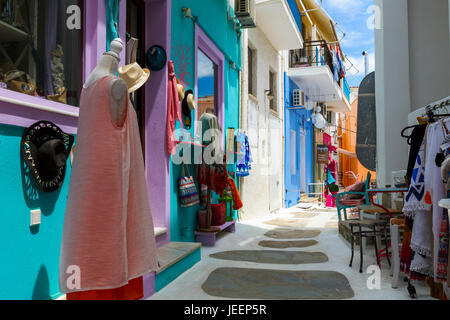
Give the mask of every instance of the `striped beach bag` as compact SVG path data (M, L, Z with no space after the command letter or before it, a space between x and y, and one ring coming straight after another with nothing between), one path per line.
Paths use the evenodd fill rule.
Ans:
M185 208L194 206L200 204L199 196L196 185L195 186L194 178L190 175L189 170L185 164L183 164L182 171L182 177L178 180L179 186L179 191L181 207ZM188 174L186 177L185 170L187 170Z

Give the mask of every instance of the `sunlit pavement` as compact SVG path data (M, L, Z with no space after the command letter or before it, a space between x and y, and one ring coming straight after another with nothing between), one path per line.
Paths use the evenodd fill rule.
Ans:
M237 224L236 233L225 233L219 237L215 247L202 247L202 260L196 265L153 296L149 300L169 299L182 300L193 300L226 299L208 295L202 290L201 286L207 279L211 272L217 268L230 267L255 268L285 270L316 270L333 271L341 273L347 277L355 294L353 299L364 300L410 300L406 288L406 283L400 281L399 288L394 290L391 286L392 278L387 260L383 257L382 262L380 289L369 290L367 283L372 273L366 273L368 266L377 264L372 247L368 247L364 256L364 273L359 273L359 247L356 247L356 252L352 268L348 266L351 250L347 241L338 234L336 209L316 209L307 211L294 207L267 216L262 219L241 222ZM321 231L320 235L314 238L319 244L305 248L290 248L281 250L299 250L311 252L324 252L330 260L325 263L296 265L266 264L236 261L217 260L208 256L213 253L231 250L274 250L258 246L260 240L274 240L263 236L267 231L275 229L280 227L263 223L280 218L291 219L303 227L295 228L308 229L317 229ZM428 287L423 283L416 283L417 299L430 299Z

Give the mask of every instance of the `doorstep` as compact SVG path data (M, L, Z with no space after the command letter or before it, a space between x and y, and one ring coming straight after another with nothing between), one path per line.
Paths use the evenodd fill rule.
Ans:
M157 249L158 261L160 265L159 269L157 269L155 277L155 291L158 292L183 273L189 269L201 260L201 243L181 242L170 242L165 245Z

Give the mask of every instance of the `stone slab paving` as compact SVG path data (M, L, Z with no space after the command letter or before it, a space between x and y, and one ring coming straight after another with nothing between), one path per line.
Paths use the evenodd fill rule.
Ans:
M304 219L284 218L277 218L279 219L274 219L269 221L263 222L268 225L272 225L280 227L287 227L296 228L301 227L305 227L312 221L305 219Z
M265 240L259 242L259 246L269 248L279 249L294 248L304 248L313 246L319 243L315 240L308 240L286 241L281 241Z
M225 260L251 262L269 264L300 264L321 263L328 262L328 257L324 253L320 252L289 251L270 250L237 250L233 251L228 251L215 253L210 255L213 258Z
M332 271L292 271L278 270L256 269L232 268L218 268L212 272L208 278L202 286L202 288L207 294L218 297L238 299L270 299L274 300L303 299L349 299L354 297L354 293L347 278L342 274Z
M291 215L293 219L294 218L313 218L319 215L319 213L317 212L305 211L303 212L295 212Z
M279 228L281 229L277 229L269 231L265 234L265 236L273 239L307 239L316 237L322 232L319 230L301 230L287 229L283 229Z

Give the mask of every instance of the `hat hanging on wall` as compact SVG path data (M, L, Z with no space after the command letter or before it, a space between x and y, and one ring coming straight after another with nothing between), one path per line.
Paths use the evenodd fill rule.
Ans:
M178 79L176 80L177 82L177 89L178 93L179 101L183 101L185 96L185 89L183 85L181 84L180 83Z
M164 48L158 45L154 45L148 49L146 56L146 60L148 68L153 71L158 71L162 70L165 66L167 62L167 56L166 52Z
M137 62L131 64L120 67L118 71L120 78L126 82L129 94L136 91L143 86L148 79L150 75L150 70L146 69L147 68L142 69Z
M185 96L183 102L183 108L186 108L184 107L186 104L187 109L185 109L191 111L196 109L194 94L192 90L188 90L185 92Z
M56 125L48 121L39 121L28 128L24 132L21 143L21 154L24 161L34 177L37 184L42 191L47 192L54 192L62 186L64 180L66 168L66 163L71 151L72 146L74 141L74 137L65 133Z
M195 102L194 95L192 90L186 90L184 98L182 102L182 112L186 119L185 121L185 125L188 129L191 127L192 121L191 111L195 109Z

